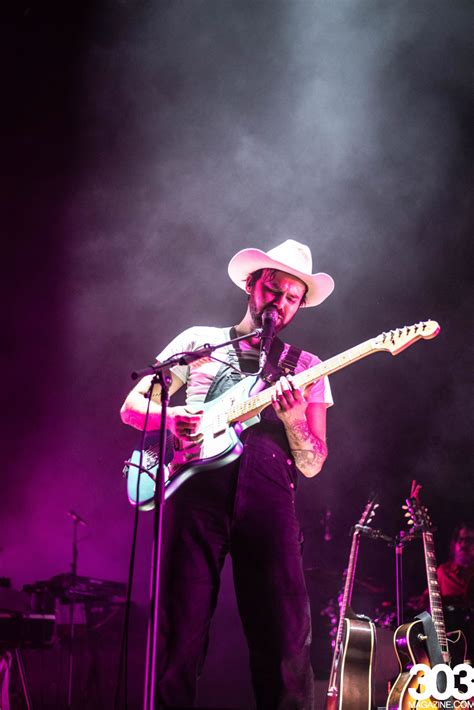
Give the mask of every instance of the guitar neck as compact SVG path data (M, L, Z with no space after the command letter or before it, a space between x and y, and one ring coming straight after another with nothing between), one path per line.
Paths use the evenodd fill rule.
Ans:
M371 339L308 369L295 375L293 379L295 385L299 388L303 389L310 384L323 377L332 374L357 361L382 349L375 346L373 340ZM276 387L272 386L247 399L243 402L235 404L228 412L227 417L229 423L231 423L248 417L254 413L260 412L271 403L273 393Z
M356 529L353 534L348 566L340 611L331 669L329 681L329 690L335 688L337 670L342 647L344 628L344 620L347 614L347 610L351 603L355 574L356 565L360 540L360 532Z
M445 662L449 664L450 656L447 641L442 603L438 580L436 572L437 568L437 564L433 537L430 532L423 532L423 540L429 597L431 614L438 639L439 645Z

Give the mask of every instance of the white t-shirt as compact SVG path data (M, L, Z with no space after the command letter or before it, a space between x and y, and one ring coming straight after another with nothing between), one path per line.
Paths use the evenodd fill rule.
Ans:
M194 404L203 402L212 383L221 367L222 363L215 360L203 359L184 365L176 365L170 369L186 386L186 404ZM207 344L214 345L230 339L230 328L223 328L203 326L194 326L184 331L172 340L169 344L157 357L157 361L162 362L179 353L193 351L203 347ZM324 403L328 407L334 404L328 378L324 377L316 382L311 386L307 400L312 403ZM295 374L316 365L321 362L319 358L303 350L295 370ZM227 346L214 352L213 355L223 361L228 362L228 354L232 346ZM290 346L286 343L281 357L286 355Z

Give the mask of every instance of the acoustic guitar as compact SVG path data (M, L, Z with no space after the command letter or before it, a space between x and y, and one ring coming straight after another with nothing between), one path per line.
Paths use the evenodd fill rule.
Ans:
M351 608L351 604L360 539L363 530L370 525L378 505L374 497L368 502L360 519L353 529L351 546L342 600L325 705L326 710L372 710L373 705L372 694L372 672L375 649L375 627L373 622L355 614Z

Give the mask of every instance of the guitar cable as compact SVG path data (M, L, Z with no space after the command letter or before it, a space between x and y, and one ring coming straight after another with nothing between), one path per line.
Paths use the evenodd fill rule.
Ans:
M127 586L127 591L125 605L125 611L123 624L115 693L114 704L114 710L119 710L120 691L123 677L124 703L124 709L128 710L128 676L129 626L135 562L138 533L140 508L139 505L139 492L143 467L144 449L151 402L151 394L155 383L153 377L150 387L147 399L147 405L145 413L144 424L140 437L140 453L138 467L138 471L136 493L136 502L134 517Z

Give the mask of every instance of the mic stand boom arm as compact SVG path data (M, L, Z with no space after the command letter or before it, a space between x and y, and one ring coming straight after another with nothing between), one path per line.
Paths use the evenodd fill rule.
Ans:
M134 381L148 375L155 375L162 370L168 369L175 365L186 365L203 358L210 357L215 350L219 349L231 344L253 337L262 337L263 329L258 328L247 334L226 341L215 345L206 344L201 348L197 350L180 353L170 358L162 363L156 363L131 373L131 377Z

